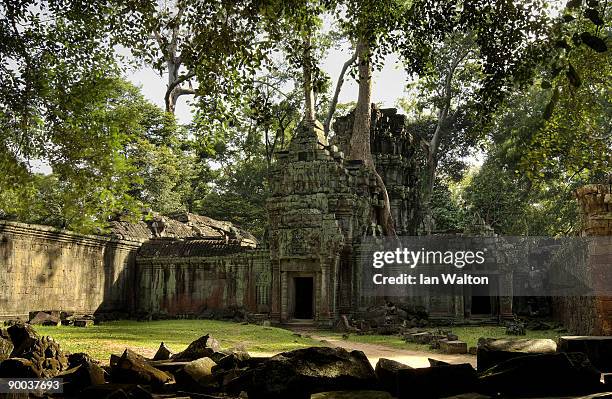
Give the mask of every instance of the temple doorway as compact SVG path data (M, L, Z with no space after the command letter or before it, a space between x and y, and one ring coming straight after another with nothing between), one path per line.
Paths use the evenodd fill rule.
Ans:
M294 319L314 319L313 310L313 277L294 277L294 294L295 292L294 302L295 306L294 311Z

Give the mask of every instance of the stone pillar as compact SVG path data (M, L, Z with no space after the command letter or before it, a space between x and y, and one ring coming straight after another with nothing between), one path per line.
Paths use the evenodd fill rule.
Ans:
M272 260L272 281L270 307L271 309L270 314L270 318L272 322L279 323L281 322L281 304L280 269L279 260Z
M592 184L577 189L575 194L580 205L582 220L582 236L612 236L612 184ZM599 296L590 301L582 301L582 303L591 303L594 307L594 318L593 331L589 334L600 335L612 335L612 297L603 297ZM611 266L609 262L612 249L611 245L599 242L589 244L587 266L595 282L598 276L604 268L607 275Z

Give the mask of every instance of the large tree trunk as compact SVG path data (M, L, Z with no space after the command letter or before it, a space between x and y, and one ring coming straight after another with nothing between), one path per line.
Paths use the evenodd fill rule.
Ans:
M304 120L309 121L315 121L315 103L312 76L312 70L311 47L310 37L308 37L304 40L303 47L303 88L305 99Z
M359 91L357 104L354 113L354 118L353 129L350 141L349 158L355 160L362 160L367 168L371 170L375 175L377 183L383 194L384 205L379 219L383 229L384 234L388 236L396 236L395 225L391 212L390 201L384 182L380 175L376 171L370 146L371 116L372 72L369 44L366 39L362 38L357 42L357 51L359 62Z

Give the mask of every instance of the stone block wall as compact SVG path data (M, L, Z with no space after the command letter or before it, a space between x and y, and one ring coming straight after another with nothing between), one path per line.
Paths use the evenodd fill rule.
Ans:
M586 335L612 335L612 297L591 296L589 297L576 297L554 298L553 305L554 316L574 333ZM579 188L575 194L580 206L582 218L582 236L612 236L612 184L593 184ZM608 244L605 249L601 247L602 242L598 241L598 247L589 247L588 256L584 264L584 268L592 277L595 282L601 274L601 270L606 269L608 275L611 266L610 257L612 249Z
M143 255L138 257L136 263L137 272L136 289L138 293L135 312L172 317L184 317L188 318L201 316L211 310L219 310L237 307L255 313L266 313L270 311L271 279L269 251L237 248L233 251L225 246L221 246L222 251L215 251L209 243L187 243L175 242L174 246L183 247L190 244L190 253L166 252L157 255L146 251L146 243Z
M88 236L44 226L12 222L0 221L0 318L27 317L28 311L45 310L62 310L86 313L120 311L128 311L134 302L133 275L133 267L136 251L142 245L140 241L122 240L99 236Z

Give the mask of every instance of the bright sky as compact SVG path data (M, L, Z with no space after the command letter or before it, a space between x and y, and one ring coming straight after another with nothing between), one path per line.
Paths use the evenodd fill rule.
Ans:
M390 55L387 60L382 70L375 73L373 84L373 102L380 103L385 107L396 107L397 100L403 96L406 83L406 73L396 55ZM130 72L127 77L131 82L141 87L143 93L147 99L163 108L167 75L162 77L150 67L143 67L142 69ZM333 83L332 90L334 89L341 69L345 61L349 59L353 51L347 47L337 49L332 49L321 63L320 67L329 75ZM191 112L192 108L189 103L192 96L180 96L175 114L181 123L189 123L192 118ZM348 102L357 100L358 87L354 79L348 77L344 83L339 100L340 103Z

